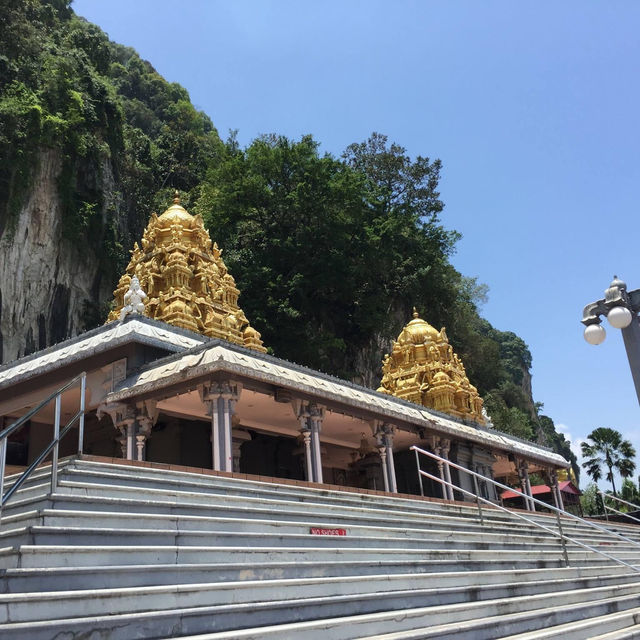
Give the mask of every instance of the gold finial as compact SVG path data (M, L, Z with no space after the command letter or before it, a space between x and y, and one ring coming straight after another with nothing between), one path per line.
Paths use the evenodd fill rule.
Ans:
M179 191L176 189L174 192L174 194L173 203L179 205L180 203L180 198Z
M259 332L252 328L238 304L239 292L222 259L217 245L212 246L211 240L200 216L192 216L180 205L179 193L176 189L172 205L160 217L153 213L142 237L142 248L135 248L126 271L114 293L115 307L108 320L116 320L124 304L124 296L134 275L138 276L141 286L148 297L144 306L144 314L149 317L215 338L220 338L265 353Z
M480 424L486 423L482 413L483 400L468 379L463 364L450 345L444 328L439 332L425 320L420 318L415 306L412 320L404 327L397 340L393 342L390 356L384 357L382 369L383 375L379 392L385 393L462 418L469 418Z

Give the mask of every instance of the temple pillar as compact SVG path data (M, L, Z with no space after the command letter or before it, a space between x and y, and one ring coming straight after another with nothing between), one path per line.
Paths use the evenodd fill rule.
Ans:
M324 408L314 403L309 406L310 417L309 418L311 430L311 447L312 463L314 470L315 482L322 483L323 479L321 453L320 441L319 436L321 430L324 417Z
M443 463L443 470L444 480L449 484L444 486L446 498L452 501L454 500L453 486L450 486L452 482L451 478L450 467L447 463ZM450 440L446 439L442 439L440 442L440 456L447 460L449 459L450 445Z
M436 462L438 470L438 474L442 482L440 483L442 498L445 500L450 500L448 486L444 483L448 481L445 469L446 465L443 460L437 459ZM432 436L431 443L431 447L434 454L440 458L446 458L442 449L442 444L445 440L441 440L436 436Z
M557 472L554 468L549 474L550 482L550 486L554 500L555 506L559 509L564 511L564 505L562 496L559 487Z
M232 418L236 404L242 389L241 384L235 381L211 382L202 388L201 392L203 401L207 404L207 412L211 417L212 469L217 470L231 472L233 468L232 441Z
M296 399L292 401L295 412L300 424L300 432L303 437L304 441L306 475L307 481L312 482L323 483L323 478L320 439L319 437L322 427L325 410L323 406L310 402Z
M397 494L397 484L393 452L393 437L395 432L395 428L392 424L385 423L383 428L384 434L384 441L386 449L386 457L389 491Z
M378 450L381 462L382 473L385 493L390 491L389 484L389 480L387 464L387 450L386 446L382 445L383 446L378 446Z
M394 493L397 492L397 485L393 453L393 438L395 431L395 427L391 424L380 421L375 421L370 424L376 441L377 447L380 458L381 467L385 491Z
M522 459L518 464L518 472L521 482L522 492L526 495L525 502L526 509L530 511L535 511L535 505L532 499L532 493L528 470L528 463Z
M135 409L132 405L123 403L112 403L98 407L97 416L99 420L105 412L111 417L113 424L119 433L117 440L120 445L122 458L132 460L135 458L135 424L136 420Z
M136 430L135 434L136 446L136 459L142 461L146 459L146 443L151 434L152 429L157 419L158 415L155 401L148 401L136 406Z
M309 429L305 427L301 429L301 433L303 437L304 450L305 454L305 468L306 478L308 482L313 482L314 480L311 447L311 433Z
M244 442L251 440L251 437L248 432L243 429L233 428L232 431L232 470L235 472L240 472L240 468L241 448Z

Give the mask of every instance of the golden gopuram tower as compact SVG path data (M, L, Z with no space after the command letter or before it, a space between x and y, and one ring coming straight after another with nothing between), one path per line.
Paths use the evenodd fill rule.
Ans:
M482 413L483 401L475 387L469 383L463 364L450 345L444 327L439 331L422 319L414 307L412 320L404 327L397 340L393 342L391 354L386 354L383 361L383 376L378 391L464 419L470 419L483 425L485 421Z
M211 240L200 215L192 216L180 204L179 195L176 191L172 206L159 216L153 213L142 237L141 247L135 243L130 262L114 293L115 303L107 321L118 320L125 304L124 299L131 285L132 277L137 276L146 297L144 301L144 315L161 321L215 338L220 338L262 352L266 352L260 337L260 333L251 327L244 313L238 306L239 292L221 257L221 250Z

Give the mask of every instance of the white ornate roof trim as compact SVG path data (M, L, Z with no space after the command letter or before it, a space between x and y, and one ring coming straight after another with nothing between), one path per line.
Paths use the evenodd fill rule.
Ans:
M113 322L98 330L92 331L49 348L40 355L36 354L16 361L0 369L0 388L17 382L45 370L50 371L99 352L130 342L140 342L152 344L176 351L182 351L200 344L207 338L198 339L176 331L169 325L132 318L125 323Z
M321 398L376 412L391 420L400 420L420 427L435 428L442 433L457 438L463 438L490 448L518 454L548 464L567 468L570 464L558 454L512 438L498 431L482 429L452 420L422 407L362 387L358 388L348 383L341 384L338 380L327 379L320 374L316 377L310 370L303 372L283 361L271 362L263 356L255 356L229 348L218 343L204 350L185 354L157 364L125 380L105 398L105 403L120 402L182 382L186 382L219 371L223 371L280 386L291 388Z

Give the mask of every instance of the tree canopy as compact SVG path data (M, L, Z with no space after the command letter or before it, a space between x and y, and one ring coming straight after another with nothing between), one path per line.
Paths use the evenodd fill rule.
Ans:
M139 239L151 212L167 205L171 189L179 188L184 204L194 213L201 213L239 286L243 309L276 355L374 387L379 384L381 359L415 307L436 328L444 326L474 385L484 397L496 428L550 445L565 455L572 455L565 438L556 433L552 420L539 415L530 390L531 355L524 341L512 332L494 329L478 312L488 289L472 277L461 275L450 262L459 234L443 222L446 212L437 187L442 169L441 161L420 155L414 156L379 132L348 146L340 157L320 152L319 142L307 135L296 141L277 134L261 136L242 149L233 136L223 143L209 117L194 108L184 87L166 81L133 50L110 41L99 28L74 15L67 0L5 0L0 18L0 234L11 233L12 222L27 198L42 150L53 150L61 156L63 168L58 183L66 236L94 255L101 267L81 330L105 321L107 298L103 292L114 288L134 241Z
M614 471L618 472L625 479L633 474L636 466L633 459L637 453L629 440L624 440L619 432L611 428L601 427L592 431L585 442L581 444L582 452L585 459L582 466L586 469L588 474L596 483L603 475L603 468L606 469L606 479L612 483L613 495L617 495L614 479Z

